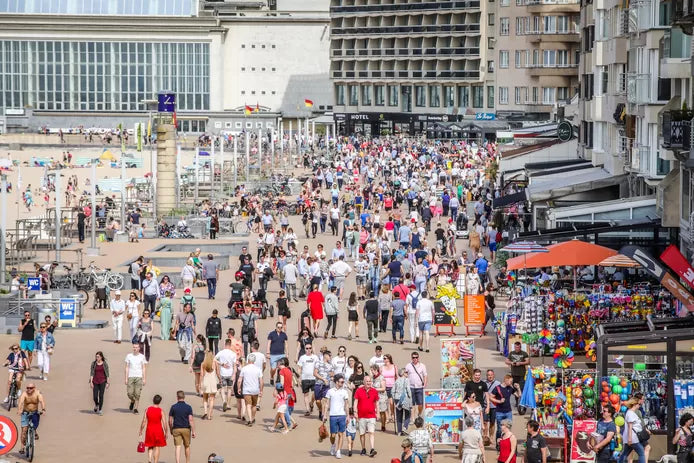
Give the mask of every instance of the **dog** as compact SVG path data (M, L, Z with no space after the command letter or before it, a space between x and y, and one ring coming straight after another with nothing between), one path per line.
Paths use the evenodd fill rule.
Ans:
M661 457L661 459L656 463L677 463L677 456L675 455L670 454L666 454Z

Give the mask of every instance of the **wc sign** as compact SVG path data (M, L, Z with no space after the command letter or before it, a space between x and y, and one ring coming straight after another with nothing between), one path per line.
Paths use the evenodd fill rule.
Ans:
M60 299L59 314L59 326L63 326L67 324L73 327L77 327L76 326L77 301L74 299Z

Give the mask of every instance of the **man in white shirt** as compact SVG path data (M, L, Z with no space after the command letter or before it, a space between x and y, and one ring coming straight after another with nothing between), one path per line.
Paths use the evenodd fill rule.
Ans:
M375 348L375 356L371 357L370 361L369 362L369 366L373 366L376 365L379 367L379 371L383 366L385 362L385 360L383 354L381 345L377 345Z
M226 338L224 348L218 352L214 358L218 377L222 388L221 394L223 401L223 411L228 410L228 404L231 399L233 390L234 379L236 376L237 355L232 349L232 340Z
M240 371L239 380L242 386L242 391L246 407L248 426L252 426L255 422L256 408L258 404L259 397L262 397L263 388L262 371L255 363L257 354L251 353L248 358L248 362Z
M424 343L427 352L429 352L430 331L434 318L434 305L432 301L428 299L426 291L422 291L421 296L416 306L416 318L420 334L418 350L421 351Z
M138 414L138 405L142 388L146 383L146 367L147 361L144 355L140 353L140 344L132 344L133 352L128 354L125 359L125 383L127 387L127 395L130 400L129 410L133 411L134 414Z
M329 270L334 279L334 285L337 289L337 294L338 300L342 300L343 293L344 289L344 285L346 277L350 275L353 269L344 260L345 256L343 254L339 256L337 261L331 265Z
M310 416L313 409L315 398L311 396L314 392L315 384L315 379L314 370L319 360L318 356L313 353L313 348L311 344L306 344L305 349L306 353L299 358L297 365L299 367L300 371L301 386L305 404L306 411L304 416Z
M415 343L419 342L420 333L416 319L416 304L418 303L420 296L419 292L414 284L408 286L409 291L410 291L406 298L406 307L410 336L410 342Z
M328 391L323 401L323 410L329 410L330 430L330 439L331 445L330 454L339 459L342 458L341 452L346 426L347 411L349 407L350 394L344 386L345 379L342 374L337 374L334 378L335 386ZM327 418L325 416L323 420L325 422Z
M293 299L294 302L298 302L296 288L297 283L299 275L298 269L296 265L293 260L288 260L288 261L283 268L284 276L284 280L285 286L287 293L287 299L288 301Z
M125 311L125 302L121 298L121 291L116 289L115 294L115 298L110 301L110 309L112 316L112 323L114 331L115 341L116 344L120 344L122 339L122 331L123 315Z
M364 254L359 252L358 259L355 263L356 276L357 294L358 300L364 300L366 295L367 279L369 264L364 258Z

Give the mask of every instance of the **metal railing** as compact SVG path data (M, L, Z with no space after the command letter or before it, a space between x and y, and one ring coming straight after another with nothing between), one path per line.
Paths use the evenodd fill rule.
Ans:
M406 34L429 33L457 32L460 33L479 33L480 29L480 24L447 24L443 25L424 25L402 26L361 27L337 27L331 29L331 35L359 35L382 34Z
M669 111L664 111L662 115L662 125L663 147L667 149L688 151L691 147L691 126L694 115L694 111L671 110Z
M37 319L37 315L41 313L41 309L47 313L51 312L57 316L60 311L60 306L61 298L25 298L21 297L21 292L17 292L17 297L6 298L6 307L0 310L0 317L17 316L21 316L26 310L32 314L32 318ZM81 323L83 315L83 305L81 300L77 296L75 298L77 322Z
M425 2L417 4L415 3L408 3L373 5L364 5L334 6L330 7L331 14L349 13L354 14L362 13L389 12L393 11L398 12L418 12L424 10L461 9L480 8L480 0L459 0L457 1Z

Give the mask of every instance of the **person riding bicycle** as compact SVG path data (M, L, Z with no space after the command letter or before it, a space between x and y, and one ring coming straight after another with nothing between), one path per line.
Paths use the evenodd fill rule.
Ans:
M9 376L7 386L7 395L3 402L8 403L13 376L16 374L17 393L19 394L21 390L21 385L24 372L29 366L27 357L18 344L13 344L10 348L11 352L6 359L4 366L8 367Z
M20 397L18 407L18 414L21 415L21 446L20 453L24 453L28 427L31 419L34 429L37 430L39 425L40 415L45 414L46 410L45 402L43 397L39 390L37 390L34 383L29 383ZM35 440L39 440L39 435L35 431Z

